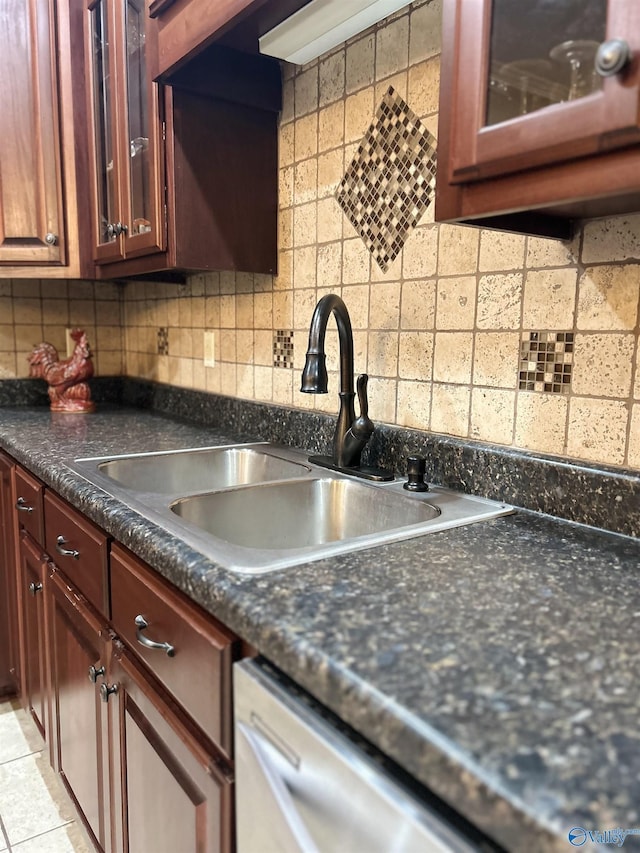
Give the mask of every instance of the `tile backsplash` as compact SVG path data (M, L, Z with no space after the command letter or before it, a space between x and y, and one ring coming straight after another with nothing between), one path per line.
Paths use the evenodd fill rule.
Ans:
M279 273L276 277L226 273L191 276L184 286L137 281L124 284L0 282L0 375L25 375L25 353L44 336L60 346L65 324L86 325L96 353L97 373L117 372L203 390L308 409L338 412L337 334L328 333L329 394L316 396L298 392L310 321L317 300L328 292L340 293L350 312L354 333L356 371L369 373L370 417L379 421L640 470L640 214L586 223L571 244L480 229L434 224L428 174L411 162L415 142L374 162L383 104L392 102L431 147L422 164L435 162L437 135L441 0L415 3L307 66L285 68L280 140ZM417 176L412 186L414 215L405 184L399 209L384 203L386 193L398 192L398 169L393 169L393 156L401 157L405 175ZM204 367L204 330L214 331L214 367ZM351 204L343 204L345 187L351 191Z

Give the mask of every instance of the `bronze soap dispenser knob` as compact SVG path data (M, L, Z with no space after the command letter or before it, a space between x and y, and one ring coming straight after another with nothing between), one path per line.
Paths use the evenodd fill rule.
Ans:
M428 485L424 479L426 467L426 462L425 457L417 456L409 456L407 459L407 482L402 486L406 490L416 492L421 492L428 491Z

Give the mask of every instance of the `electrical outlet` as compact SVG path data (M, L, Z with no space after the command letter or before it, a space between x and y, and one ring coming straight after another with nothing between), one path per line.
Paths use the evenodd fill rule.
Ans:
M71 357L73 353L75 346L75 342L71 336L72 328L65 328L66 344L66 353L67 357Z
M211 331L204 331L204 365L207 367L215 367L215 332Z

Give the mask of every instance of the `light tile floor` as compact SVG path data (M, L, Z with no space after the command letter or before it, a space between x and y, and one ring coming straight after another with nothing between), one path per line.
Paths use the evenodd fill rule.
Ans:
M0 852L19 853L91 853L83 828L77 821L69 799L59 779L50 766L44 744L32 720L15 700L0 701Z

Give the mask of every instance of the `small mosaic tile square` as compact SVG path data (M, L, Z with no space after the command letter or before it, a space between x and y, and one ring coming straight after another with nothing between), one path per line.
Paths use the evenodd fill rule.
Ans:
M574 340L574 332L554 332L530 331L523 333L521 342L519 372L519 390L566 394L570 392L572 375Z
M273 366L276 368L293 368L293 363L294 351L293 336L294 334L292 330L276 330L274 334L273 351Z
M169 355L169 332L168 327L159 327L157 333L157 351L159 355Z
M436 168L436 140L401 97L390 87L382 100L373 122L366 133L336 192L336 198L343 211L365 243L381 270L385 271L401 251L411 231L417 224L434 197Z

